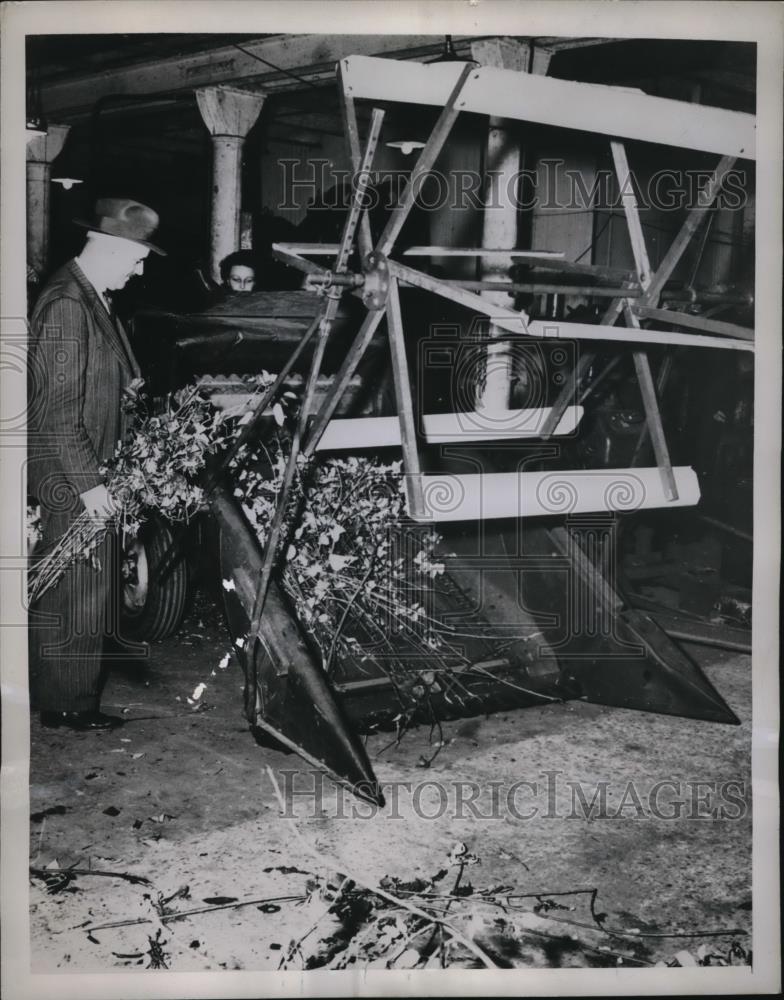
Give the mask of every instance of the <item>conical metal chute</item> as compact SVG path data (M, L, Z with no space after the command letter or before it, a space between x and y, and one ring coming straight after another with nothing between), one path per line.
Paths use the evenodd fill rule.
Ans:
M257 631L251 631L251 616L263 559L258 543L242 512L225 490L217 490L210 507L220 529L220 559L228 624L246 678L245 701L246 716L251 725L260 728L361 797L382 805L383 798L363 745L345 716L320 664L316 661L274 580L270 582L264 613Z
M738 725L738 718L698 667L649 616L627 607L600 567L598 553L588 554L597 537L604 535L602 561L612 568L612 521L567 520L566 526L547 527L541 523L526 524L522 531L523 555L522 596L527 608L542 622L542 633L552 654L558 659L560 671L559 685L565 697L644 711Z

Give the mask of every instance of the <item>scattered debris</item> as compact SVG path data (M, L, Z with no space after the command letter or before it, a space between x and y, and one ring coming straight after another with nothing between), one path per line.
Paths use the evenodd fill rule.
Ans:
M31 875L45 880L54 874L65 875L72 879L78 876L92 876L114 878L118 878L134 884L149 886L151 882L145 877L124 872L74 868L62 869L52 869L48 865L46 869L39 869L31 866L29 870Z
M36 823L42 822L47 816L56 815L63 815L67 812L67 807L60 805L53 806L38 812L31 813L30 818L31 822Z
M258 898L246 900L239 900L232 903L201 907L172 913L165 913L156 917L162 924L192 917L198 915L229 909L237 909L254 905L258 906L262 905L269 906L284 903L303 903L307 897L301 893L296 895L282 896L271 898ZM97 925L78 925L84 928L86 932L91 933L96 931L148 924L154 921L150 918L140 917L110 922Z
M48 894L53 895L62 892L76 893L80 891L77 886L72 886L71 883L75 880L76 876L72 871L66 870L52 869L47 867L47 869L30 869L30 874L34 877L40 878L44 883Z
M150 958L147 969L168 969L167 958L170 958L164 950L164 945L168 943L166 940L161 940L161 928L157 929L155 938L148 936L148 941L150 946L147 953Z
M157 899L153 904L155 909L159 916L163 916L171 912L167 905L178 899L190 899L190 886L186 884L179 887L175 892L170 895L165 897L159 891Z
M409 881L388 876L375 885L362 881L338 859L326 857L305 840L296 823L289 821L295 836L324 872L309 879L307 905L314 911L314 921L306 933L291 941L280 961L279 969L347 968L352 967L396 969L463 967L653 966L650 939L692 935L683 930L653 935L636 927L615 929L606 927L607 914L596 911L597 889L520 893L507 884L478 889L463 879L468 868L481 863L464 842L457 842L447 854L448 865L428 878L419 876ZM745 964L750 958L735 939L746 932L734 928L693 932L693 937L733 937L730 951L724 956L706 947L695 958L683 950L671 964ZM586 899L590 920L576 920L572 915L578 899ZM282 810L286 808L272 770L267 769ZM608 943L611 938L626 939L626 948Z
M206 690L207 686L204 682L200 682L195 688L192 693L187 699L188 704L192 707L196 707L201 705L201 700L203 695Z

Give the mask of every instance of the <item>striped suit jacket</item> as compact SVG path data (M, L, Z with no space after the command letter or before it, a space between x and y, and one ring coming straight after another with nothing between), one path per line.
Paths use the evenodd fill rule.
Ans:
M112 318L75 260L70 261L55 273L41 293L32 314L29 352L28 429L28 491L48 510L76 514L81 506L77 496L104 481L99 468L112 454L125 432L125 417L121 405L122 391L140 371L124 330Z

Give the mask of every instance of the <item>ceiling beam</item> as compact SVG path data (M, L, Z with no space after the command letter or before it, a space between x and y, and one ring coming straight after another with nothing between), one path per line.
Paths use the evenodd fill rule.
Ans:
M424 58L439 54L443 48L442 35L281 35L243 42L242 50L234 45L224 45L187 55L148 60L131 65L77 76L42 86L42 100L48 116L67 122L89 113L99 98L111 94L141 95L165 92L192 91L196 88L224 83L262 88L268 92L308 86L282 71L288 71L313 82L333 79L335 63L345 56L359 54L395 56L408 59ZM459 54L467 55L470 42L481 36L471 36L452 40Z

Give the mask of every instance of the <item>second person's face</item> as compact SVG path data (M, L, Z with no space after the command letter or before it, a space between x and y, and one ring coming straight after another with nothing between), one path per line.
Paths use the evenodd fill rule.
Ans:
M250 292L254 290L255 284L255 273L252 268L242 265L234 265L230 270L227 283L229 287L232 291L243 292Z

